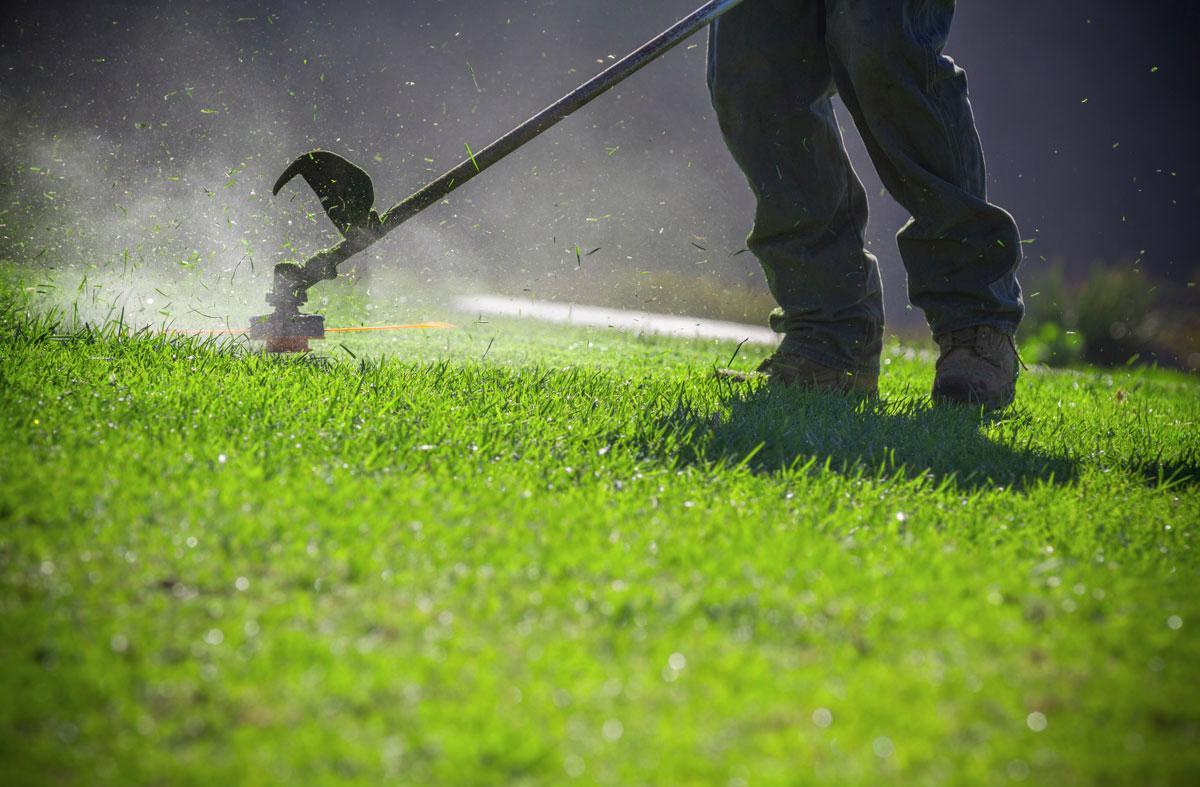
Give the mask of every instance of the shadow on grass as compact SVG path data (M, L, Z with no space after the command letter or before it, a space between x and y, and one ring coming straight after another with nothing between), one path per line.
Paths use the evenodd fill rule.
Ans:
M1127 462L1121 468L1133 476L1141 478L1144 483L1160 492L1164 492L1174 489L1200 487L1200 463L1194 459L1168 459L1148 458Z
M811 462L839 473L884 476L926 477L938 483L947 481L964 490L1001 487L1019 490L1040 482L1068 484L1077 478L1077 466L1067 453L1049 452L1020 415L985 416L965 408L934 408L927 400L865 401L843 396L758 386L730 388L725 398L730 408L729 416L704 416L682 406L666 419L681 439L681 459L686 463L721 461L745 465L756 473L774 473ZM999 429L999 440L984 433L989 424Z

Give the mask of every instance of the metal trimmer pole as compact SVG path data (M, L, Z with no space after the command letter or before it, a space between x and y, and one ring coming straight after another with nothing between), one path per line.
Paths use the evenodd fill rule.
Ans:
M302 267L291 265L277 267L276 288L270 301L280 308L285 300L298 307L306 298L307 289L320 281L337 278L337 267L428 207L436 203L461 186L662 56L725 13L741 4L742 0L711 0L645 44L497 140L477 152L382 215L379 224L367 232L360 232L309 258Z

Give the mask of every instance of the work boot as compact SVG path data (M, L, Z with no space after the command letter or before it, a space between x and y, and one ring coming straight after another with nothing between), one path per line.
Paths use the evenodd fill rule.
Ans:
M934 336L940 350L932 393L933 400L938 403L976 406L988 410L1002 409L1014 402L1015 386L1021 364L1013 337L1009 334L991 326L977 326Z
M777 351L762 362L754 372L742 372L725 369L717 371L719 375L740 382L765 378L769 384L811 390L854 394L874 397L878 395L878 374L841 370L820 364L800 355Z

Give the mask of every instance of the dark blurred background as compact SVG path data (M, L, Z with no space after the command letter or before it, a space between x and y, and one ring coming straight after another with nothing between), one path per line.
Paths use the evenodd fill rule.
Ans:
M333 235L311 195L295 191L270 199L269 185L292 157L314 146L335 150L367 166L384 208L477 149L698 5L700 0L393 0L389 2L64 2L8 3L0 20L0 130L5 134L2 238L10 266L37 265L86 276L93 306L127 300L147 315L199 323L260 311L265 269L281 259L302 256ZM1200 367L1195 288L1200 266L1191 235L1200 201L1195 138L1200 10L1191 0L964 0L948 52L965 67L990 167L991 198L1017 215L1026 237L1027 343L1044 362L1148 360ZM753 211L749 191L722 144L704 85L705 37L700 35L395 234L358 266L359 287L378 301L417 303L432 293L487 290L762 322L770 303L757 264L741 251ZM907 216L884 194L846 114L841 115L856 166L872 197L871 247L883 264L891 327L902 333L919 331L922 317L906 306L904 276L892 236Z

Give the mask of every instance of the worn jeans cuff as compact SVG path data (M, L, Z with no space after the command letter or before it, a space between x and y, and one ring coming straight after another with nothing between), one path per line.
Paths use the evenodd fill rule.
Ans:
M1010 336L1015 336L1020 323L1010 319L981 316L968 316L941 323L935 327L931 325L931 331L935 337L962 330L980 327L992 327Z

